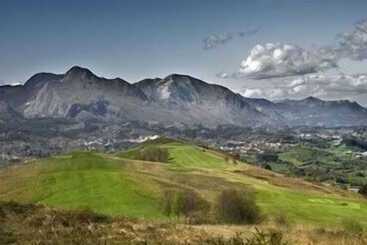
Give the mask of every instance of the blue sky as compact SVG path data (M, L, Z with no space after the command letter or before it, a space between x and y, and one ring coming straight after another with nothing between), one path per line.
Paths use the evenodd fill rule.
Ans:
M97 74L106 77L120 77L131 82L135 82L146 77L164 77L171 73L185 73L208 81L222 84L247 95L274 98L266 90L285 87L284 81L291 83L297 79L310 79L308 74L285 75L276 70L277 78L269 77L259 80L249 76L228 76L239 72L241 60L246 60L251 50L258 44L291 44L308 51L327 45L334 45L336 34L344 32L352 31L356 22L367 17L367 0L258 0L254 1L240 0L154 0L108 0L104 1L90 0L59 0L1 0L0 5L0 79L3 83L24 82L33 74L42 71L62 73L75 64L87 67ZM367 66L364 59L355 60L343 57L338 60L338 73L342 72L353 75L367 71ZM209 49L203 49L203 40L212 35L230 35L230 39ZM332 96L328 94L325 98L345 97L364 102L365 94L336 94ZM237 33L258 30L255 34L240 37ZM293 97L288 93L277 96L284 97ZM332 74L335 79L335 69L328 69ZM219 77L224 71L227 76ZM308 94L296 94L295 96L302 96Z

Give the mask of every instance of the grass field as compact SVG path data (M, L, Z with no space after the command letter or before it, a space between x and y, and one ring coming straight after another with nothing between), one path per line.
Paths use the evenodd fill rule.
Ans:
M158 210L156 190L149 184L141 181L130 174L124 162L116 160L104 158L94 153L78 152L67 156L57 157L44 160L18 168L9 170L3 172L1 177L0 198L8 200L16 200L33 202L47 204L53 206L74 209L79 209L90 208L98 212L114 215L125 215L137 217L157 218L162 216Z
M183 142L166 141L162 142L157 141L150 143L146 143L126 152L114 155L89 152L76 152L68 155L52 157L47 159L39 160L20 166L9 167L0 171L0 200L10 200L25 202L43 203L51 206L69 209L83 209L88 208L100 213L152 219L167 219L160 210L160 199L163 191L169 189L188 189L196 191L209 201L213 201L221 190L229 188L252 188L256 193L258 204L269 219L280 213L286 214L293 222L302 224L338 226L346 219L355 219L367 226L367 202L356 194L329 187L321 186L296 179L290 178L252 166L242 163L234 164L230 161L226 161L225 156L220 153ZM168 149L170 157L168 163L161 163L141 161L135 158L136 152L151 144Z
M335 159L334 155L330 152L323 150L306 146L299 145L297 146L296 146L290 150L279 155L280 159L281 160L292 163L296 166L298 166L312 162L321 162L325 164L338 164L335 160Z

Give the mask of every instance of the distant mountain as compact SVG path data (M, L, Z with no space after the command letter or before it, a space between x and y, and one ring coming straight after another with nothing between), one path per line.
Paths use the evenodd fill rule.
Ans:
M331 101L324 101L314 97L309 97L302 100L288 100L276 103L277 110L291 126L313 126L330 127L353 126L367 125L367 109L355 102L351 102L347 100Z
M39 73L30 78L24 85L14 86L0 86L0 101L6 104L8 109L25 118L59 118L79 121L96 120L107 123L117 123L125 121L137 121L170 125L185 126L202 125L208 127L214 127L227 124L250 127L268 126L272 127L295 126L323 126L330 127L367 125L367 110L355 102L343 101L324 101L311 97L300 101L290 100L275 103L265 99L258 99L246 98L222 86L208 83L186 75L173 74L163 78L148 79L132 84L119 78L108 79L97 76L87 69L76 66L63 74Z

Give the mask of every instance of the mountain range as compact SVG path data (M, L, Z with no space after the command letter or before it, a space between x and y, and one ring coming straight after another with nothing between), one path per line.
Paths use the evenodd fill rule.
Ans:
M222 86L208 83L187 75L172 74L164 78L145 79L136 83L130 83L120 78L108 79L97 76L87 69L75 66L64 74L40 73L33 76L22 85L13 86L9 85L0 86L0 122L6 123L15 120L25 120L35 118L48 118L63 119L81 122L89 120L95 120L106 123L117 123L129 121L135 121L189 127L195 125L202 125L206 127L216 127L220 125L233 125L245 127L292 127L296 126L325 127L343 127L367 125L367 109L357 103L346 100L332 101L324 101L318 98L310 97L300 100L286 100L278 102L274 102L264 99L247 98Z

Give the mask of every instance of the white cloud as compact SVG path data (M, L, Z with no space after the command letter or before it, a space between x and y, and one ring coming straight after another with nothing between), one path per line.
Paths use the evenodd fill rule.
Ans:
M339 60L343 58L347 58L359 61L367 59L367 18L356 23L352 31L338 35L338 42L332 45L311 50L307 50L301 47L291 44L269 43L262 45L258 44L251 50L249 55L241 63L239 72L241 76L226 76L229 77L246 77L254 79L265 79L269 78L294 76L315 73L337 67Z
M367 18L358 22L354 25L354 29L350 32L339 34L338 38L339 42L339 48L338 46L337 51L342 57L346 57L355 60L363 60L367 59Z
M305 80L302 78L298 78L292 81L292 82L288 84L288 87L295 88L301 86L305 84Z
M297 99L312 96L319 97L325 99L349 99L359 95L367 94L367 74L357 74L353 75L343 74L333 74L335 75L327 74L310 74L291 80L278 79L272 86L245 88L242 93L245 97L264 97L273 100L277 100L287 98Z
M7 82L3 80L0 80L0 86L8 85L12 86L16 86L23 85L23 83L19 82Z
M265 45L256 45L251 51L248 57L241 62L240 71L243 75L255 79L260 79L276 77L280 77L300 75L317 72L335 67L337 66L335 60L318 55L317 52L311 52L295 45L288 44L272 43L268 43Z
M270 99L301 98L309 96L314 96L326 99L343 99L363 98L367 102L366 96L367 94L367 74L335 74L339 70L331 68L338 68L338 64L341 59L348 59L358 61L367 60L367 19L357 22L351 31L339 35L337 41L330 45L317 48L307 49L292 44L270 43L262 45L258 44L251 50L249 54L241 63L238 72L226 73L221 77L224 79L235 79L246 81L247 85L242 94L248 97L265 97ZM257 81L261 79L265 79L262 81Z
M263 97L264 95L262 90L260 89L255 89L247 88L249 89L244 89L244 92L243 90L242 95L245 97L249 97L256 98Z

